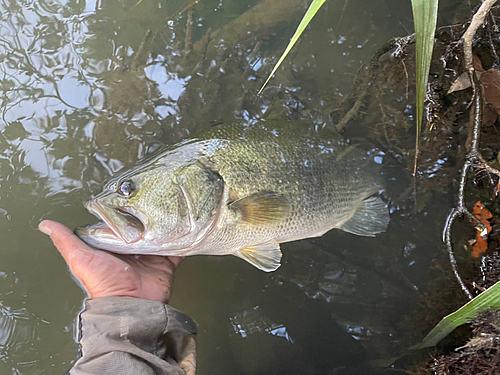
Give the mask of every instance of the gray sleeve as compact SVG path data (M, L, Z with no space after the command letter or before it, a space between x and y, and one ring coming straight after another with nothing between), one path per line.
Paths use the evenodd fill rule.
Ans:
M81 343L82 356L70 371L71 375L85 375L89 374L108 375L122 374L127 375L141 375L145 374L158 375L195 375L196 365L195 337L196 331L196 325L191 318L168 305L155 301L126 297L106 297L86 301L86 309L81 315Z

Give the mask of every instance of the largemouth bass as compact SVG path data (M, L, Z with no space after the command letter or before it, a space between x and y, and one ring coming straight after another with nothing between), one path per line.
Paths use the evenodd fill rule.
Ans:
M281 258L280 243L320 236L335 227L360 236L373 236L386 230L389 220L388 208L379 196L382 186L379 180L378 170L362 151L348 144L333 133L303 122L288 122L268 121L252 125L238 124L221 125L166 149L109 181L101 193L87 203L87 209L101 219L101 223L76 229L77 235L90 246L118 253L174 256L231 254L240 257L264 271L274 271L279 267Z

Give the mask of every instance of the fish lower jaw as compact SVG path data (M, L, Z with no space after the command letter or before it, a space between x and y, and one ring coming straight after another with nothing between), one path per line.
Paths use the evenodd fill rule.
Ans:
M146 224L140 219L135 211L126 207L115 207L109 206L104 203L100 203L96 201L92 201L87 206L88 211L104 222L97 225L94 235L100 236L99 230L103 232L103 235L110 236L112 231L115 236L126 244L134 243L142 239L146 231Z

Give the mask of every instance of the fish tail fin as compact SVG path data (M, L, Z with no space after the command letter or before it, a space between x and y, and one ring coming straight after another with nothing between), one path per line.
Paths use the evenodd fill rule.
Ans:
M356 235L373 237L379 233L385 232L387 228L390 219L387 204L378 196L372 196L362 201L360 206L351 219L350 219L338 228L340 229Z

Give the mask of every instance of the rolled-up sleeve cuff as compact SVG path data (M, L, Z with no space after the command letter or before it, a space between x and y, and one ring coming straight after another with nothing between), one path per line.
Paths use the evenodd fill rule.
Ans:
M86 301L86 310L81 315L81 344L82 356L69 373L73 375L90 374L170 374L194 374L196 366L195 337L196 331L196 325L190 317L170 306L156 301L126 297L106 297Z

